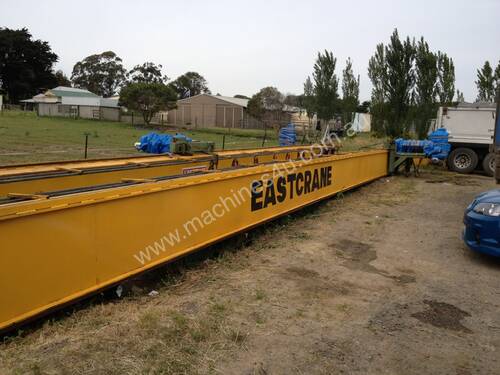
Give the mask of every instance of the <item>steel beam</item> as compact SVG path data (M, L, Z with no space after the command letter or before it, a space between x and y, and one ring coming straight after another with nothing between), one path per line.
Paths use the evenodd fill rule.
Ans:
M227 237L341 192L387 175L388 151L381 150L323 157L314 160L291 163L279 163L170 178L163 180L126 183L110 188L99 188L50 196L33 196L27 201L0 205L0 265L0 330L10 329L24 321L98 291Z

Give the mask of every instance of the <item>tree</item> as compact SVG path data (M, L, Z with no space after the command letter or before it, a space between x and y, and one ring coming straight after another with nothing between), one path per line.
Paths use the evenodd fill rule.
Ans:
M239 94L235 95L234 94L234 98L245 99L249 100L250 98L247 96Z
M171 83L171 85L177 93L180 98L189 97L201 94L202 93L210 94L211 93L207 85L206 79L197 72L187 72L179 77Z
M271 123L279 126L279 122L284 103L284 96L277 88L269 86L262 89L250 99L247 105L247 112L253 117L263 122L264 130L264 138L263 145L267 136L268 122L270 121L278 121ZM264 120L266 113L273 115L269 120L268 115L265 119L269 121Z
M308 118L310 123L313 117L314 117L316 108L315 104L314 87L310 77L309 75L303 85L304 90L303 97L304 97L303 101L303 105L307 113Z
M371 103L370 101L364 101L359 105L357 106L356 111L356 112L361 113L368 113L370 109Z
M465 102L464 96L462 91L461 93L461 91L457 89L456 91L457 101L459 103L461 103Z
M387 98L386 91L386 86L387 66L385 56L385 49L383 44L378 44L374 55L369 59L368 75L372 83L371 104L370 111L372 115L372 128L375 133L381 135L385 133L386 110L387 106L386 104Z
M496 82L496 90L500 90L500 61L499 61L497 66L495 70L494 77L494 78Z
M262 121L266 112L273 117L266 116L266 120L272 121L272 125L278 125L281 118L281 114L283 110L285 96L276 88L270 86L263 88L255 95L251 98L248 104L247 109L252 116ZM267 125L265 120L264 125L265 133L267 132Z
M372 128L376 133L386 135L392 138L407 135L410 129L409 125L413 123L419 136L424 137L427 132L429 121L434 115L437 105L437 100L446 105L451 104L455 92L455 74L453 60L443 52L433 53L422 37L417 44L408 37L404 40L400 39L397 29L395 29L387 46L381 44L377 45L375 53L369 60L368 74L373 85L370 110L372 114Z
M76 63L73 69L71 79L75 87L86 89L98 95L105 97L109 97L114 95L120 87L122 87L126 80L126 71L123 67L121 58L111 51L107 51L100 54L95 54L87 57L81 61Z
M493 102L495 99L495 85L493 71L489 61L486 61L481 69L477 69L477 81L475 82L477 87L478 93L477 101L489 102Z
M437 55L438 76L437 93L439 101L442 105L449 105L452 103L455 92L455 70L453 60L447 56L448 55L439 51Z
M120 90L120 103L126 106L127 108L141 112L145 123L149 124L153 116L159 111L172 109L176 107L177 94L171 87L160 83L131 83Z
M421 139L426 137L430 124L430 119L434 116L436 109L436 99L438 72L438 56L431 52L427 43L422 37L416 46L415 61L415 75L416 79L415 84L416 123L416 130L417 136ZM453 98L453 94L450 96Z
M168 81L168 77L162 74L162 65L157 65L151 62L146 62L141 65L137 65L127 73L127 79L129 83L165 83Z
M286 105L294 107L303 108L303 103L304 99L303 95L297 95L289 93L284 96L284 101L282 102Z
M277 88L269 86L264 88L260 90L261 97L263 101L264 107L266 110L274 112L282 112L283 108L285 97Z
M71 87L71 82L67 76L66 76L62 70L59 70L55 72L55 77L57 86Z
M391 37L389 45L385 47L386 72L385 82L385 90L387 97L387 122L385 128L386 135L393 137L402 136L408 128L410 103L411 95L415 81L415 73L413 69L415 54L415 43L408 37L403 41L400 40L397 29L395 29Z
M247 110L250 115L255 118L259 120L262 120L265 112L264 104L261 92L254 94L249 100L247 106Z
M267 125L263 121L266 110L264 104L264 99L261 92L258 92L251 97L247 104L247 110L248 114L263 123L264 131L263 146L267 137Z
M33 40L32 36L26 28L15 30L7 28L0 28L0 89L6 93L6 101L12 103L16 103L20 100L28 98L42 91L53 87L57 84L56 79L53 73L53 64L58 61L58 57L51 49L48 43L40 40Z
M342 97L343 103L344 122L347 123L352 121L352 116L356 109L359 104L359 87L360 83L359 76L355 77L353 72L351 59L349 57L346 62L346 66L343 72L342 86L343 98Z
M339 110L338 85L338 79L335 73L336 63L337 59L334 57L332 52L325 50L324 54L318 53L317 59L313 69L314 91L316 99L316 109L318 117L326 122L332 119Z

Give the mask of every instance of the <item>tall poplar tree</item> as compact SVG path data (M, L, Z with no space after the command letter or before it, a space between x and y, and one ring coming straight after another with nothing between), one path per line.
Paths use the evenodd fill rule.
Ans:
M410 104L412 91L415 83L415 73L413 68L415 57L415 43L408 37L402 42L396 28L391 36L390 43L385 48L386 71L385 88L387 96L387 113L386 134L390 137L395 137L402 136L408 129Z
M429 129L430 120L434 115L437 109L436 102L436 97L438 73L438 56L430 51L428 44L422 37L417 44L415 58L415 103L416 105L415 128L417 135L420 139L425 138Z
M449 105L453 102L453 98L455 93L455 70L453 60L446 55L448 54L439 51L437 55L438 73L438 77L437 94L439 101L441 105Z
M386 111L386 104L387 98L385 89L386 85L385 82L387 73L386 68L385 49L383 44L378 44L374 55L369 59L368 75L372 83L372 87L370 111L372 118L372 130L379 135L383 135L385 131Z
M318 117L322 120L326 122L332 119L339 110L338 85L338 79L335 73L337 59L334 57L332 52L325 50L323 54L319 51L313 72L314 90L316 101L316 108Z
M490 61L486 61L481 69L477 69L477 81L475 82L477 87L478 93L477 101L486 102L493 102L495 99L495 82L493 70L489 62Z
M344 123L352 122L352 116L356 109L359 104L359 84L360 86L359 75L355 77L352 67L352 62L350 58L347 58L345 69L343 71L342 87L342 91L343 95L342 100Z

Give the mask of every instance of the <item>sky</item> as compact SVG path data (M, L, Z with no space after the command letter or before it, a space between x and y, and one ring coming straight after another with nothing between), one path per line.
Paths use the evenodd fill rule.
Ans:
M265 86L274 86L284 93L302 94L303 83L312 70L318 51L329 50L337 57L337 75L341 77L346 58L351 57L355 73L360 75L360 99L366 100L370 98L371 86L367 73L367 64L378 43L387 43L393 30L397 28L401 36L424 37L434 51L441 50L454 59L456 73L456 87L464 92L466 101L473 101L477 94L475 86L476 71L488 59L495 67L500 59L500 0L363 0L337 1L315 0L254 0L248 1L204 0L162 1L150 0L134 1L124 0L76 1L66 0L32 1L0 0L0 27L17 28L27 27L34 38L47 41L60 58L56 66L70 76L74 64L89 55L111 50L121 57L126 69L147 61L163 65L163 73L173 79L188 71L197 71L206 78L212 93L230 96L241 94L250 96Z

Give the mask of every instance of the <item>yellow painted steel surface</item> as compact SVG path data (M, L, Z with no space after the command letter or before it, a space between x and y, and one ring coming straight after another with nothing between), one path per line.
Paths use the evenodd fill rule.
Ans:
M294 160L299 158L299 153L305 153L307 157L312 152L309 146L292 146L290 147L274 147L263 149L255 149L218 151L211 155L172 156L164 155L145 156L85 161L74 161L0 167L0 197L13 193L34 194L41 192L70 189L102 184L117 183L124 179L140 179L179 174L187 174L200 169L220 169L229 168L236 165L243 166L249 166L278 161L284 161L288 158Z
M351 154L326 156L309 161L295 162L295 169L291 169L290 163L279 163L190 176L161 181L73 194L50 198L0 205L0 265L0 329L11 328L17 323L115 283L221 239L340 192L371 181L387 174L388 151L372 151Z
M57 171L61 168L76 169L81 169L97 167L107 167L125 165L132 163L151 163L169 160L190 160L196 158L202 158L207 155L199 154L184 156L174 154L170 155L162 154L163 155L140 154L138 156L130 157L122 157L102 159L76 160L15 165L0 166L0 176L42 172ZM282 146L264 148L248 149L222 150L215 151L214 154L224 157L231 156L237 154L247 154L249 155L257 153L268 152L295 151L309 148L309 146Z

